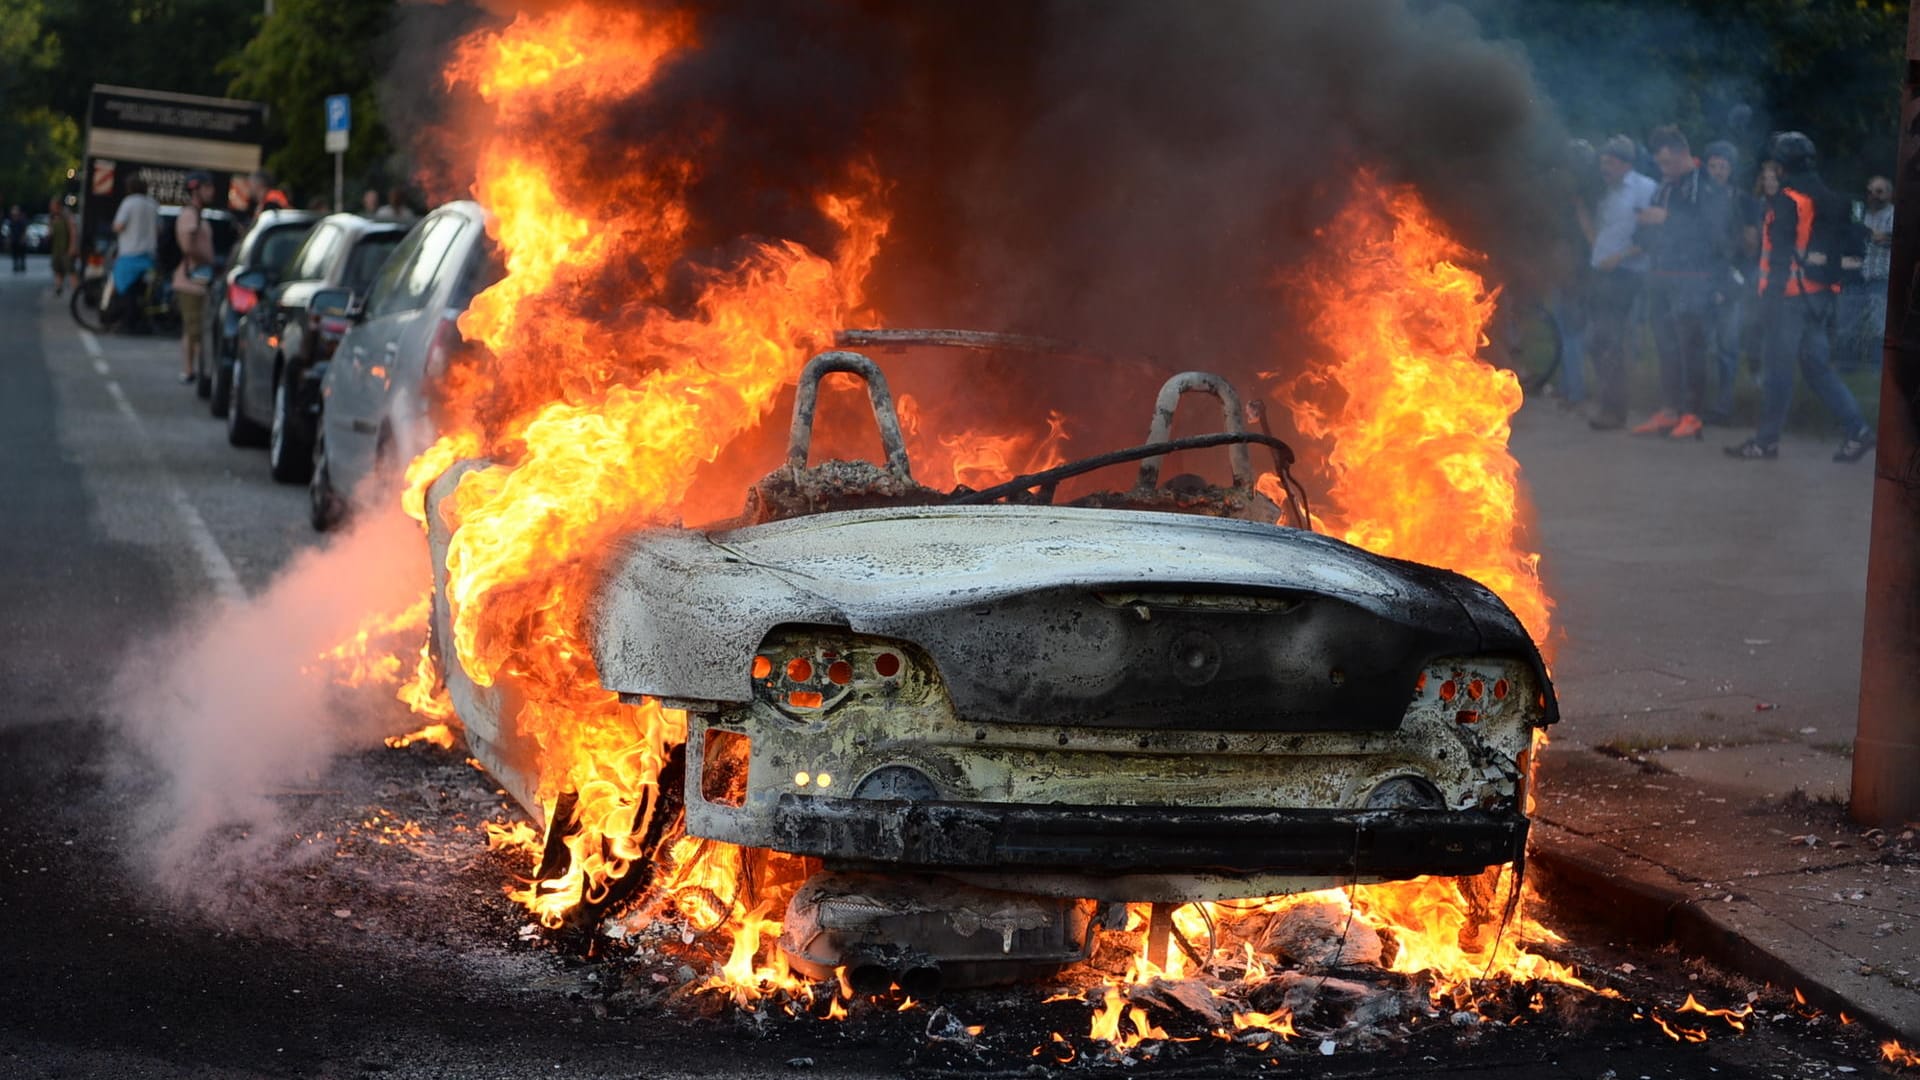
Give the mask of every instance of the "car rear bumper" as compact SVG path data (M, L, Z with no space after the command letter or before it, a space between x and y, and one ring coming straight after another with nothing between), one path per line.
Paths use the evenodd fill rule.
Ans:
M1406 810L1298 810L1064 806L966 802L914 802L784 795L774 809L773 847L792 853L849 862L953 870L1007 870L1016 868L1097 874L1206 873L1239 876L1285 874L1391 878L1472 873L1519 858L1524 849L1529 821L1518 812Z

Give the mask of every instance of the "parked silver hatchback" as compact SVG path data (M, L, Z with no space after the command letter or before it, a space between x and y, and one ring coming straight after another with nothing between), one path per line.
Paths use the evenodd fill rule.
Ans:
M397 248L364 299L338 290L314 297L314 308L345 331L322 381L321 421L313 449L314 466L309 483L311 523L316 530L327 530L343 518L370 475L381 471L397 481L400 468L435 437L427 409L431 386L444 376L449 359L462 343L456 321L473 297L501 275L494 246L485 233L485 213L477 203L462 201L444 205L426 216Z

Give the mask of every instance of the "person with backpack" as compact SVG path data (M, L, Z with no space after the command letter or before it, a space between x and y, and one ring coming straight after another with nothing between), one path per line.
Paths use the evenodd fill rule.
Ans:
M1832 335L1842 266L1852 224L1849 205L1823 183L1816 170L1816 146L1806 134L1792 130L1772 136L1768 156L1781 166L1779 191L1766 199L1759 235L1761 252L1757 290L1764 344L1762 413L1754 436L1724 450L1729 456L1746 461L1775 459L1795 388L1795 369L1846 433L1832 460L1847 463L1859 460L1875 445L1875 436L1853 395L1831 366Z

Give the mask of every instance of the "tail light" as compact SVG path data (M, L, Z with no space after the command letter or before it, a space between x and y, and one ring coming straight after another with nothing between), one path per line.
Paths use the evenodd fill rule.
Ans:
M457 326L457 313L450 312L442 315L437 324L427 351L424 368L425 377L430 382L438 381L444 374L446 368L452 357L464 340Z
M260 298L257 291L235 284L228 287L228 302L230 307L236 315L244 315L251 311L258 303Z
M886 640L826 631L812 633L792 630L771 635L754 655L748 671L757 697L796 719L811 720L831 710L849 695L860 692L899 693L912 679L917 667L900 646Z
M1411 710L1431 710L1458 723L1473 724L1506 716L1513 712L1525 713L1533 698L1531 673L1521 662L1505 658L1474 658L1437 660L1418 675L1413 688Z

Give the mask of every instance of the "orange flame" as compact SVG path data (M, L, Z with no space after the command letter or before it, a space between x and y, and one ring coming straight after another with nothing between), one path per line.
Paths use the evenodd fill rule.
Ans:
M1888 1040L1880 1045L1881 1059L1899 1068L1920 1066L1920 1055L1908 1049L1896 1040Z
M1518 466L1507 448L1511 419L1523 397L1515 375L1488 365L1478 354L1497 300L1480 276L1462 264L1475 256L1450 238L1411 188L1391 188L1364 173L1356 179L1353 200L1321 235L1321 254L1290 284L1302 291L1312 333L1331 357L1325 366L1280 386L1277 395L1306 437L1326 441L1327 491L1316 504L1329 532L1369 551L1452 569L1482 583L1506 601L1537 643L1548 639L1551 605L1539 578L1539 557L1522 543Z
M622 148L621 182L587 195L569 186L582 149L568 136L608 102L639 91L694 38L686 19L580 7L517 19L465 41L447 77L472 87L487 108L475 186L504 257L505 277L475 299L460 328L492 354L495 378L453 381L449 431L409 466L403 508L424 523L426 487L456 461L485 456L492 464L466 474L440 509L452 531L446 563L451 639L440 644L480 686L510 679L523 703L510 723L540 747L539 799L570 855L565 871L512 892L550 928L608 891L637 862L655 862L655 884L694 927L733 927L731 955L706 985L743 1003L772 992L809 993L770 940L779 932L775 901L762 889L751 912L740 914L744 867L739 849L673 835L644 848L664 765L686 734L685 715L650 701L626 705L601 687L583 630L594 559L616 535L684 515L696 476L760 426L807 356L841 326L878 321L865 308L864 281L888 226L871 169L850 168L845 190L820 194L820 210L841 232L832 257L789 242L757 242L729 268L706 274L698 301L669 309L659 291L684 254L693 166L646 147ZM1450 567L1483 582L1511 605L1537 641L1547 636L1550 610L1534 554L1523 548L1517 468L1505 447L1519 386L1475 356L1495 299L1415 195L1361 176L1353 203L1326 231L1325 253L1304 281L1313 332L1333 360L1277 390L1307 436L1328 443L1323 522L1338 536L1380 553ZM1491 974L1585 985L1568 968L1523 951L1521 943L1559 940L1523 912L1499 943L1458 881L1426 880L1261 900L1252 909L1269 913L1306 900L1335 904L1394 933L1394 971L1435 971L1437 994ZM1044 436L965 432L940 442L954 482L980 487L1061 462L1067 421L1055 413ZM1091 1033L1120 1047L1167 1036L1110 986ZM583 285L611 275L632 279L631 304L615 317L568 302ZM435 720L451 714L425 649L401 697ZM1249 906L1188 905L1175 918L1188 941L1206 940L1205 923L1245 914ZM493 843L538 855L546 846L526 827L491 830ZM1171 953L1165 972L1137 957L1132 980L1185 973L1184 952ZM1291 1017L1246 1014L1247 1021L1287 1035Z
M644 840L658 804L660 771L685 735L685 715L650 701L629 706L601 688L582 629L591 561L610 538L639 524L664 522L679 514L697 470L763 421L806 357L863 303L862 280L887 229L872 171L851 169L848 189L821 195L820 211L842 231L835 259L791 243L758 243L727 270L710 272L697 302L669 310L659 292L682 254L691 166L648 148L627 149L619 183L585 194L570 187L582 148L568 136L608 102L639 92L693 37L686 19L580 6L516 20L463 42L447 78L473 87L487 111L477 152L476 196L487 208L507 273L461 317L461 333L487 347L493 378L450 380L449 430L408 468L403 508L425 522L425 487L458 460L486 456L493 464L465 475L441 508L452 531L446 562L451 634L442 645L482 687L510 679L524 704L510 722L540 748L538 795L569 856L564 871L510 892L550 927L598 899L638 861L658 860L656 877L693 924L716 928L733 915L741 877L740 854L726 845ZM743 1002L772 990L800 987L777 949L762 947L780 927L767 902L739 920L731 954L711 983ZM567 302L583 282L631 279L632 303L615 318ZM425 653L403 697L430 716L446 707ZM547 845L503 831L493 841L537 854Z

